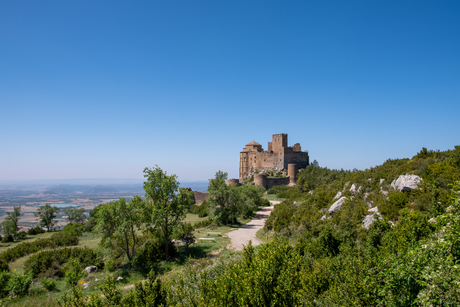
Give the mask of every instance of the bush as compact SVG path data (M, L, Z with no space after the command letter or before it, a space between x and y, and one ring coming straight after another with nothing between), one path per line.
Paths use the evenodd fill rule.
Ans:
M5 235L2 239L2 243L7 243L14 242L14 238L13 235Z
M9 267L6 261L1 259L0 260L0 272L7 271L9 271Z
M46 232L39 226L35 226L37 227L30 228L27 232L28 235L36 235L42 233Z
M194 223L193 225L193 229L204 228L209 226L213 224L213 220L208 218L208 219Z
M189 223L185 223L176 229L175 237L183 242L186 246L186 248L188 248L190 244L191 244L195 242L195 237L193 231L194 231L193 226Z
M56 280L53 278L48 279L44 277L40 279L40 282L45 289L49 291L53 291L57 289Z
M164 246L159 240L149 239L140 249L136 255L133 261L133 265L142 271L149 272L151 268L165 257L164 250ZM175 254L176 250L174 243L170 242L169 249L170 255L172 256Z
M7 287L7 291L14 293L14 295L22 296L27 294L28 291L32 282L32 277L29 275L23 275L11 274L10 278L9 279Z
M64 248L50 251L43 251L31 256L24 264L24 271L31 274L33 278L40 276L54 277L52 276L60 277L64 276L65 268L62 266L67 262L69 258L75 258L83 266L94 265L101 269L104 265L99 259L92 249L86 248Z
M78 245L78 237L71 237L69 234L61 233L60 232L55 234L50 238L44 238L40 239L30 242L24 242L19 244L12 248L8 249L0 254L0 259L2 259L6 262L14 261L14 260L29 254L35 253L43 249L48 248L54 248L62 246L69 246Z
M195 205L197 204L192 205L189 209L189 213L196 214L200 217L205 217L209 215L209 205L207 201L206 200L200 205Z
M65 281L67 286L70 287L76 286L79 281L80 280L85 278L88 274L82 267L80 263L77 259L71 258L68 261L69 268L66 270L65 275Z
M73 224L69 224L64 227L63 232L64 233L71 236L77 236L77 237L82 235L84 231L84 225L82 224L75 223Z
M78 245L79 241L78 237L76 236L76 232L72 231L66 232L68 231L62 231L52 235L51 238L55 243L58 246L73 246Z
M11 276L11 273L7 271L4 271L0 272L0 298L5 297L7 294L8 296L8 290L7 288L8 282Z
M27 234L25 231L20 231L18 234L18 238L21 238L22 239L26 238Z

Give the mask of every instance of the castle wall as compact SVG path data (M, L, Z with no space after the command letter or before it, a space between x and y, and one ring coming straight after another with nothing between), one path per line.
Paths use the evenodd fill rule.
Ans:
M201 203L205 200L207 199L207 193L200 192L196 191L193 191L193 196L195 203Z
M260 170L269 170L276 169L280 170L288 168L288 164L293 163L297 164L299 168L303 168L309 165L309 157L307 151L301 153L301 148L299 143L294 144L291 148L287 146L287 134L274 134L272 137L272 142L268 142L268 151L263 151L262 146L254 141L246 145L242 152L240 152L240 179L247 177L251 171L251 169Z

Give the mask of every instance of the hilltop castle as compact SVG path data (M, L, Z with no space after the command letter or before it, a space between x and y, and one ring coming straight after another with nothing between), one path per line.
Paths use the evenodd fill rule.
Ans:
M301 152L301 147L299 143L294 144L292 147L288 147L287 134L274 134L272 137L272 142L268 142L268 150L264 151L262 147L259 143L253 141L246 145L240 155L240 162L239 177L241 182L250 174L251 170L287 170L289 164L296 164L296 169L306 167L309 163L309 158L308 151Z

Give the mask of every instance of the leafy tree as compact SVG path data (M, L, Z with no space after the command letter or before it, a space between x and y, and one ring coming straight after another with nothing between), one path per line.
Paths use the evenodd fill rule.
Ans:
M230 185L231 186L226 185L226 180L228 176L226 172L218 171L216 174L214 179L210 180L209 184L208 189L209 194L208 201L210 205L210 210L214 218L215 218L222 224L227 225L225 224L236 223L239 211L238 208L240 200L239 190L236 186Z
M11 235L16 238L17 236L17 232L19 229L18 225L20 217L21 207L19 206L14 206L13 208L13 212L6 212L6 216L4 221L1 224L2 232L6 235Z
M14 237L14 223L9 219L5 219L0 225L5 238L8 237Z
M188 209L193 203L192 193L183 188L179 188L179 183L176 175L172 175L168 176L162 169L157 166L154 168L144 168L144 176L146 179L144 186L146 200L143 202L141 210L144 225L153 235L158 234L163 243L165 251L165 258L169 260L169 247L172 237L174 228L180 225L185 217Z
M193 226L189 223L183 223L183 224L179 226L176 230L176 238L180 240L185 244L186 248L190 247L188 246L194 243L196 238L195 237L193 231L194 231Z
M140 225L140 219L139 210L143 201L140 196L136 196L127 203L124 198L121 198L117 201L99 206L97 213L97 223L95 230L103 235L102 242L107 246L113 248L121 248L126 253L130 266L132 260L139 245L138 238L136 234L136 230Z
M83 208L66 208L63 210L65 215L67 215L67 219L70 224L77 223L83 223L86 219L85 209Z
M34 214L34 216L39 218L39 222L40 226L45 227L46 227L48 232L58 223L58 221L54 219L56 218L56 213L60 210L58 207L52 206L49 204L45 204L44 206L40 206L37 210L37 213Z

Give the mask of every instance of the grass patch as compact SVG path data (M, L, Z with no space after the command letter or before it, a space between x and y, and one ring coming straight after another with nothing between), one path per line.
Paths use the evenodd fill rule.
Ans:
M269 200L270 202L270 200L275 201L283 201L287 199L285 198L280 198L276 196L278 195L274 194L263 194L263 197Z

